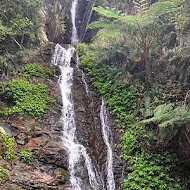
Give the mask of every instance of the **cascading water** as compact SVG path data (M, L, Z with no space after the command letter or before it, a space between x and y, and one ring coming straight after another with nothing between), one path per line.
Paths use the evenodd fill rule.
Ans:
M113 170L113 154L111 144L111 131L109 125L109 121L105 104L104 100L102 99L101 109L100 112L100 116L102 127L102 132L104 141L107 147L107 190L115 190L115 184Z
M88 1L88 5L86 9L86 11L83 17L83 19L81 23L81 26L79 32L80 35L79 36L80 41L83 41L84 38L86 33L87 27L90 21L93 10L93 8L96 2L96 0L90 0L92 1Z
M85 88L87 96L91 95L90 94L90 93L87 82L86 83L85 75L83 71L81 71L82 73L82 80L85 86Z
M101 188L99 184L99 178L91 162L91 160L86 151L85 147L78 143L76 136L76 127L74 115L74 106L72 100L72 87L73 69L70 65L72 56L75 51L73 47L68 48L67 50L58 44L57 43L55 50L53 58L53 64L59 67L61 71L61 75L59 80L59 84L61 89L63 106L62 109L62 115L60 121L62 123L63 131L62 142L68 153L69 159L69 163L70 179L72 187L72 190L100 190ZM79 168L86 167L88 173L89 183L88 185L84 183L81 177L82 175L82 169ZM85 166L81 164L84 159Z
M100 117L102 128L102 134L104 142L107 148L107 163L106 167L107 171L106 170L107 178L107 184L106 182L107 188L105 189L110 190L115 190L115 184L113 170L113 154L111 145L112 141L112 134L111 130L109 126L109 118L108 118L106 106L104 100L102 99L101 107L100 112ZM87 83L86 80L84 72L82 70L82 80L85 86L85 88L87 96L90 96L90 91ZM93 101L93 100L94 99L90 100Z
M78 37L76 23L76 16L77 10L78 0L73 0L71 8L70 12L71 11L72 26L72 30L71 43L74 44L75 44L79 42Z
M108 123L108 118L105 105L103 99L100 113L100 117L102 125L102 134L104 142L107 148L107 188L104 187L104 184L102 174L98 172L90 157L87 152L86 148L78 142L76 135L77 129L75 121L75 116L74 105L72 99L73 72L73 68L71 66L71 60L75 52L74 46L70 45L67 49L57 44L55 48L55 52L53 58L53 64L60 67L61 74L59 83L61 90L63 107L62 108L62 115L60 119L62 126L63 130L62 139L63 144L68 154L70 178L71 185L73 190L115 190L115 187L113 171L113 158L110 139L111 133ZM76 16L77 10L78 0L73 0L71 8L72 27L72 31L71 44L75 44L79 42L77 31L76 22ZM84 83L87 96L90 98L90 92L87 83L85 79L85 75L82 71L82 79Z

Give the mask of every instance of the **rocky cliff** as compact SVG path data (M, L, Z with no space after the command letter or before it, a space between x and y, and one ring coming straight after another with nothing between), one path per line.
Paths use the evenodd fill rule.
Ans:
M48 106L43 117L39 119L26 115L22 115L16 114L1 118L0 126L5 129L6 133L14 137L16 141L16 148L17 152L27 149L32 151L35 158L33 162L29 163L25 163L18 158L14 159L10 161L3 159L3 154L0 160L0 165L8 170L7 176L1 182L0 189L14 190L19 189L36 189L51 190L56 189L65 190L69 189L69 179L67 154L62 143L62 126L59 120L61 116L61 110L62 102L60 88L57 82L60 74L60 71L58 67L52 65L51 61L54 50L55 44L51 43L47 47L40 49L36 56L43 60L42 65L47 68L49 68L54 72L54 76L45 79L39 78L35 78L35 80L45 83L49 89L49 95L55 102L49 106ZM107 149L102 136L102 128L100 118L100 114L101 98L92 86L90 77L86 76L77 66L74 57L73 59L74 75L72 92L75 111L75 117L77 128L77 135L79 142L87 148L87 151L102 178L106 181L106 159ZM123 179L123 175L125 171L124 163L120 158L120 151L116 146L119 142L119 134L116 130L116 126L110 115L110 126L113 133L113 142L112 146L114 153L114 172L117 190L119 190ZM84 168L84 174L83 179L87 181L88 175Z

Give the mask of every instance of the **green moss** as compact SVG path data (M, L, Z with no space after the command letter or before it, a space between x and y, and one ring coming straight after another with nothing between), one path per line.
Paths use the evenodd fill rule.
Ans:
M48 104L52 102L52 99L47 95L48 87L44 84L36 84L31 82L24 79L16 79L11 81L9 86L7 90L7 92L9 95L13 100L14 105L10 108L8 108L4 109L2 113L5 115L8 115L16 113L22 114L26 114L30 115L34 117L42 117Z
M68 177L68 174L66 170L62 168L60 169L61 175L64 179Z

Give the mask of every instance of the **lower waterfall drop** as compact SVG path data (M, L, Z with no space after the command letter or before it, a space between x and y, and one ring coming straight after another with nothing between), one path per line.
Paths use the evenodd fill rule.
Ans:
M100 116L102 127L102 132L104 141L107 147L107 190L115 190L115 184L113 170L113 154L111 144L111 133L112 135L109 125L109 121L105 104L104 100L102 99L101 109L100 112Z
M64 48L58 44L57 44L55 48L55 52L53 58L53 64L59 67L61 71L61 75L59 80L59 84L61 89L63 107L62 108L62 115L60 121L63 129L62 138L63 145L68 153L69 165L70 179L72 190L102 190L100 180L95 168L92 164L91 160L87 152L85 147L78 142L76 136L76 125L74 116L75 116L74 110L74 106L72 101L73 69L70 65L72 56L73 56L75 50L72 46L67 49ZM81 179L82 173L82 167L87 169L89 183L88 185L84 184L84 180Z

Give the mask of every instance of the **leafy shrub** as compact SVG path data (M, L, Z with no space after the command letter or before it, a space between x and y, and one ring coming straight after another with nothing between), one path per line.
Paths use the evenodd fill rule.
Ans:
M0 180L2 180L5 176L7 173L9 171L1 166L0 167Z
M88 50L88 46L84 43L81 43L77 45L77 52L79 56L81 56L85 54Z
M25 65L21 74L23 76L33 76L45 78L49 76L52 76L53 74L53 72L49 69L43 67L42 65L38 64L29 64Z
M9 95L13 98L14 105L13 107L4 109L3 114L7 115L15 113L24 114L28 114L34 117L42 117L46 108L49 102L50 104L52 101L48 96L47 94L48 88L45 84L35 84L26 80L22 79L15 79L10 83L8 91Z
M34 159L33 153L29 150L24 150L19 153L19 158L20 156L21 160L27 163L29 163L33 161Z
M170 156L166 155L165 156L165 157L158 155L151 156L151 155L146 153L142 153L128 159L129 168L129 172L128 176L124 181L124 189L129 190L140 190L144 189L149 190L155 189L162 190L180 190L181 188L179 184L177 182L179 181L176 181L167 174L170 170L173 164L173 160ZM170 161L167 164L166 161Z
M0 133L0 135L2 142L3 148L5 159L10 160L14 159L16 156L15 149L16 143L14 137L12 137L6 134Z
M136 138L132 133L131 131L127 131L122 137L122 143L123 157L127 159L130 156L137 153L138 151L139 153L140 148L139 143Z

